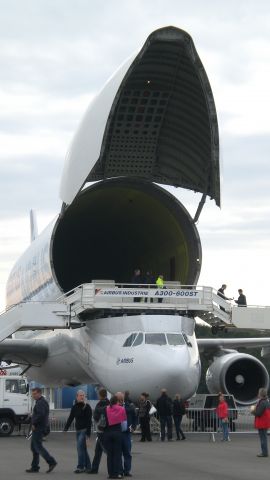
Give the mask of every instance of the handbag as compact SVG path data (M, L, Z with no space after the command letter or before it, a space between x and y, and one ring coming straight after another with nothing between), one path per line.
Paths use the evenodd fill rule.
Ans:
M121 422L121 431L123 432L127 432L128 430L128 425L127 420L125 420Z
M149 409L149 414L150 416L155 414L157 411L157 410L153 404L152 403L150 410Z

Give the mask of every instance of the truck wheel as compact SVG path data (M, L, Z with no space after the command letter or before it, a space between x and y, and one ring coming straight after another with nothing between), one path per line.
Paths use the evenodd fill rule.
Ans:
M14 429L14 423L11 418L6 417L8 418L0 418L0 436L6 436L11 435Z

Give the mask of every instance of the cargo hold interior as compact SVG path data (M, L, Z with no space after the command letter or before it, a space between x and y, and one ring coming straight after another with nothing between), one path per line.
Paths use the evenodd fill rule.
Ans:
M198 232L188 212L176 198L161 187L146 181L121 178L97 183L83 190L72 204L59 219L56 225L52 242L52 260L55 276L61 289L66 292L83 283L90 282L94 279L115 280L115 282L130 282L135 268L140 268L144 273L150 269L154 276L162 272L165 279L179 281L182 285L193 284L198 280L201 263L201 247Z

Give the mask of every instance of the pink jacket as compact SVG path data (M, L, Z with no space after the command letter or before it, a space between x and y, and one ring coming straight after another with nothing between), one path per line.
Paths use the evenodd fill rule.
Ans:
M112 426L120 423L127 420L127 418L125 408L119 405L114 405L111 407L112 406L107 406L106 408L106 412L109 426Z

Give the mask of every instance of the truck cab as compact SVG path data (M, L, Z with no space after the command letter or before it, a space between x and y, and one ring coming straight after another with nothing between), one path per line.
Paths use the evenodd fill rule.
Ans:
M9 375L6 370L1 370L0 373L0 436L8 436L13 432L15 425L20 426L25 423L29 423L29 416L31 408L31 402L28 390L28 385L26 379L19 375Z

